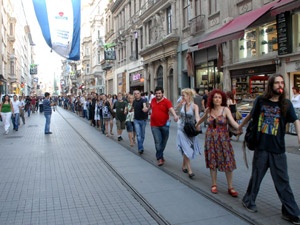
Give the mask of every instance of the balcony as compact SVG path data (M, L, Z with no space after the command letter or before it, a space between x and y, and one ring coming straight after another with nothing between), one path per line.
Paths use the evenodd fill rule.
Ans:
M140 16L150 9L159 2L165 2L161 0L148 0L141 8L140 15L138 16Z
M206 16L202 15L199 15L195 17L189 21L190 30L190 34L193 35L195 35L199 33L204 31L205 30L204 21L204 17Z
M109 60L102 60L101 63L102 70L106 71L111 69L112 68L114 64L113 65L113 61Z

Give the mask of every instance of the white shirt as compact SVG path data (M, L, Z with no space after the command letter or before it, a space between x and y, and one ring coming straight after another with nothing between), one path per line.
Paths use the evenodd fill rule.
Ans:
M20 113L19 107L23 106L22 105L20 101L18 100L14 101L13 99L12 103L14 111L15 114Z
M300 108L300 94L293 96L291 100L292 103L294 108Z

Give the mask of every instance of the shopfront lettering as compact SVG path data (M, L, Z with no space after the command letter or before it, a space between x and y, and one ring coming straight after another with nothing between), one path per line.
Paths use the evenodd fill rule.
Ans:
M289 11L276 15L277 29L278 49L278 55L283 55L288 54L292 52L291 37L291 18L290 13Z
M140 80L141 76L141 74L134 74L132 79L133 81L138 80Z

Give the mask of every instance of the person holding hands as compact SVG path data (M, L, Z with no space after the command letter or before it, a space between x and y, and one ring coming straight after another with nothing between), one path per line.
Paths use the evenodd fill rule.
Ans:
M200 119L195 126L197 127L206 120L208 125L205 136L205 140L204 149L205 155L206 167L210 169L210 173L212 182L211 191L212 193L217 194L218 193L217 184L217 170L221 172L225 172L226 177L228 185L228 194L233 197L237 197L238 193L233 187L232 181L233 179L233 170L236 169L236 162L234 156L234 152L230 140L228 129L228 123L237 130L239 129L239 125L232 116L231 112L227 106L227 101L225 93L219 90L215 89L209 95L207 104L207 108L204 115Z

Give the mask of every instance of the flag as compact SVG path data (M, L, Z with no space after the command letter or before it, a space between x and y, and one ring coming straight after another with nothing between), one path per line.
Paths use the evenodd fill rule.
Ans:
M42 31L42 33L49 47L61 56L70 60L80 60L80 36L81 14L81 0L33 0L33 3L36 16Z

